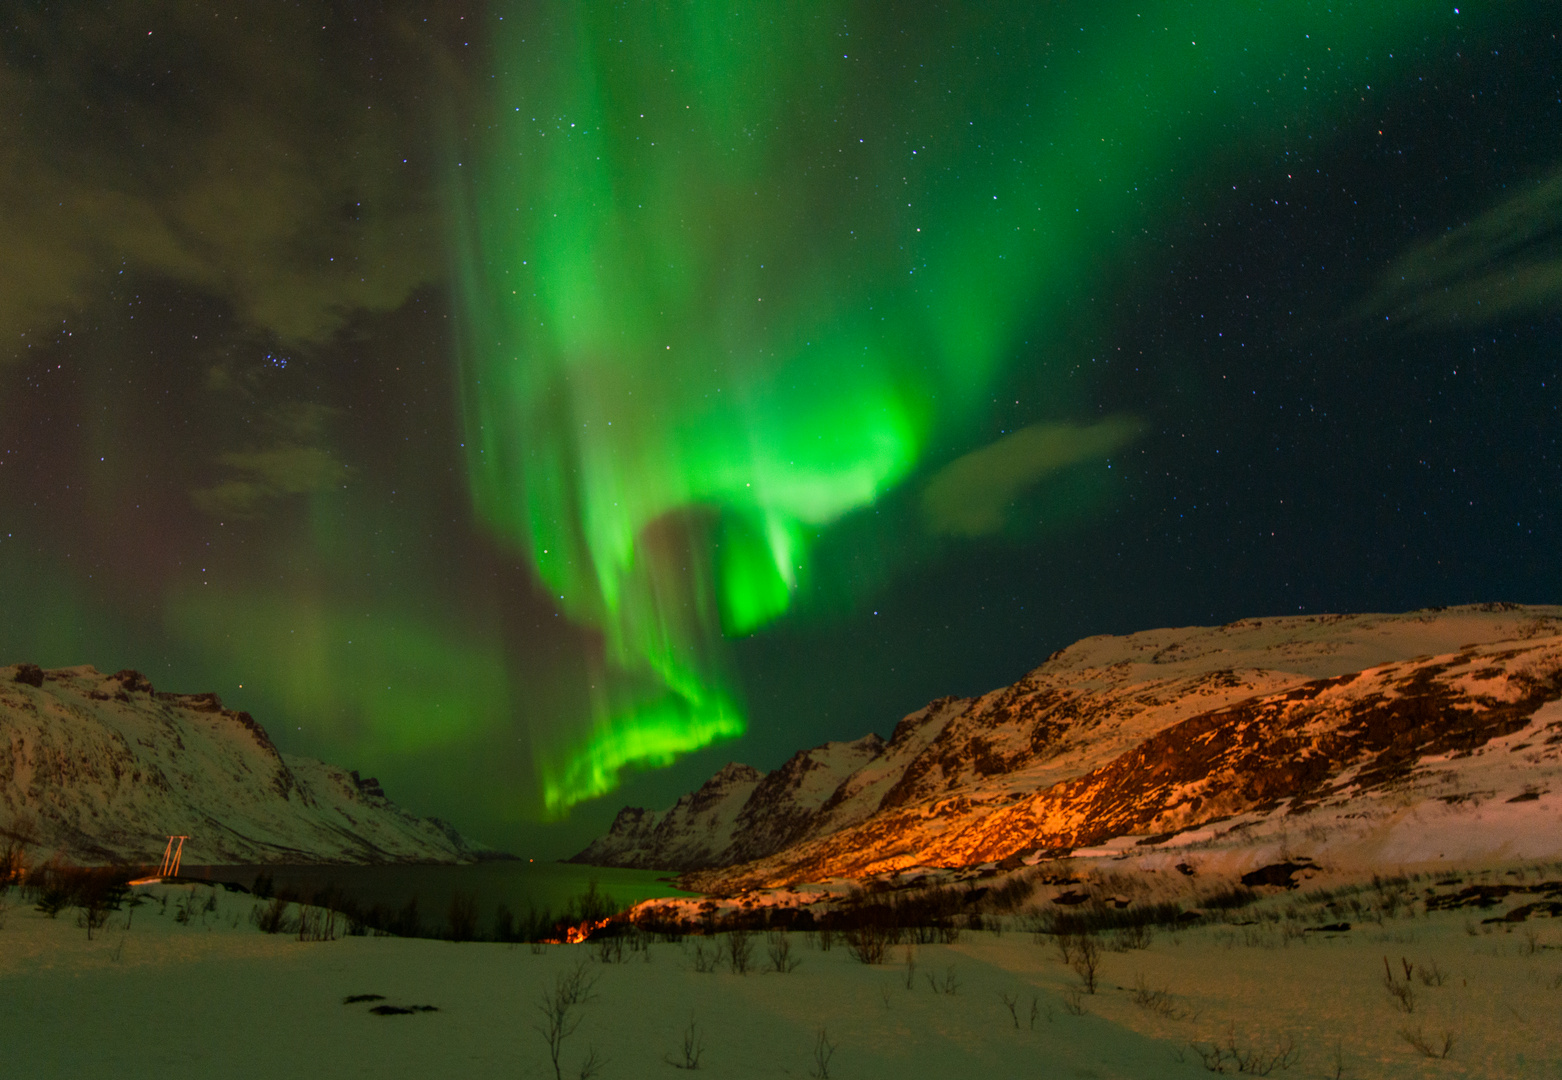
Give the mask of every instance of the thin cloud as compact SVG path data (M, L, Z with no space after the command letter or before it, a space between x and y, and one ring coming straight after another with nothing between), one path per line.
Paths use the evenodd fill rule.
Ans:
M1399 257L1380 278L1377 288L1356 314L1414 329L1431 329L1458 323L1475 324L1492 321L1522 311L1555 310L1562 306L1562 172L1560 168L1464 225Z
M1144 431L1141 421L1131 416L1114 416L1092 425L1045 423L1024 428L950 462L929 479L923 491L922 505L926 526L934 533L975 538L1002 530L1010 507L1024 492L1049 474L1086 460L1101 459L1137 438Z
M17 13L0 64L0 145L0 311L0 360L65 319L101 303L138 274L169 279L226 302L245 323L287 346L328 338L356 311L389 311L442 271L436 194L420 162L432 126L426 101L438 98L439 44L428 29L393 11L375 20L377 30L331 35L328 11L249 5L82 3L61 12L35 8ZM385 67L428 75L384 83L351 51L361 49Z

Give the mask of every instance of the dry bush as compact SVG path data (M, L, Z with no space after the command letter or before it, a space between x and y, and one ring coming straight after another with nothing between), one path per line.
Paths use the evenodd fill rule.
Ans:
M1083 998L1083 991L1079 988L1070 987L1063 992L1063 1003L1066 1011L1075 1016L1084 1015Z
M1101 955L1100 947L1094 935L1082 934L1074 938L1071 966L1080 979L1085 992L1093 995L1096 991L1097 973Z
M596 976L588 974L586 960L581 960L573 970L556 975L553 986L542 991L536 1006L542 1017L542 1023L533 1028L545 1038L556 1080L563 1080L561 1058L564 1041L578 1028L581 1019L575 1012L582 1005L595 999ZM580 1080L585 1080L595 1074L606 1064L590 1046L578 1073Z
M1434 1039L1428 1039L1419 1026L1414 1028L1402 1028L1398 1033L1401 1039L1425 1057L1436 1059L1444 1059L1450 1056L1455 1043L1454 1033L1450 1030L1445 1030Z
M298 940L302 942L324 942L336 940L338 913L331 909L300 905L297 918L297 930Z
M252 908L251 921L261 932L273 934L290 930L290 921L288 917L289 903L280 897L273 897L269 905L264 906L256 905Z
M694 944L694 949L691 959L693 970L698 973L713 973L721 958L722 949L719 943L713 943L708 950L703 942L696 940Z
M1277 1070L1288 1070L1300 1060L1301 1055L1290 1036L1282 1036L1273 1051L1255 1047L1244 1047L1238 1044L1233 1023L1228 1028L1224 1043L1189 1043L1208 1071L1224 1074L1230 1071L1239 1074L1266 1076Z
M1443 986L1448 975L1441 970L1434 959L1429 967L1425 965L1416 965L1416 974L1424 986L1433 987L1439 987Z
M1151 1013L1175 1020L1184 1019L1187 1014L1176 1006L1168 988L1150 989L1142 973L1136 976L1134 987L1130 993L1130 1001Z
M692 1071L700 1068L700 1061L704 1051L703 1037L692 1015L689 1024L683 1033L682 1044L677 1053L664 1055L664 1060L675 1068Z
M827 1030L822 1028L817 1032L810 1070L810 1075L818 1080L829 1080L830 1075L829 1068L830 1061L837 1047L828 1039Z
M883 962L895 936L890 928L873 922L869 922L846 931L844 935L850 955L861 963L876 965Z
M778 973L790 973L800 965L801 959L792 955L791 937L783 931L773 931L767 935L767 954L772 970Z
M734 929L728 933L726 944L727 961L731 972L735 974L745 974L751 969L754 944L754 932L746 929Z
M951 996L957 994L960 984L956 970L953 965L949 965L942 977L930 972L925 975L931 990L935 993L940 993Z
M1399 981L1395 979L1394 974L1385 956L1385 974L1381 982L1386 991L1395 1002L1396 1007L1408 1014L1412 1014L1415 1010L1416 998L1413 988L1409 980L1409 972L1407 971L1405 981Z
M622 963L624 954L623 941L621 936L615 934L592 939L592 944L596 958L600 963Z

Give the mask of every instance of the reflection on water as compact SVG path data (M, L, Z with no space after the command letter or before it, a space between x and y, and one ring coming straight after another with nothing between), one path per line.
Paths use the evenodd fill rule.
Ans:
M530 910L561 914L593 884L621 908L647 898L690 895L673 887L668 872L591 867L555 862L502 861L460 866L441 865L321 866L236 865L182 868L181 876L237 883L249 889L260 874L270 875L278 892L288 891L306 899L332 886L367 909L379 904L389 911L399 910L415 896L420 910L431 923L441 923L455 893L475 895L480 931L486 935L500 904L520 916Z

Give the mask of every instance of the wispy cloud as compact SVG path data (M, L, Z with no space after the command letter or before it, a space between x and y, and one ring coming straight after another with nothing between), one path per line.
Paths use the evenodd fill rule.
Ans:
M1541 180L1524 184L1519 192L1464 225L1406 252L1392 263L1357 314L1415 329L1487 322L1521 311L1554 310L1562 306L1562 172L1561 168Z
M1135 417L1118 415L1087 426L1068 423L1042 423L1022 429L949 462L929 479L923 491L922 506L927 527L933 533L971 537L991 534L1003 528L1010 506L1029 488L1048 475L1083 461L1103 458L1140 436L1144 425Z

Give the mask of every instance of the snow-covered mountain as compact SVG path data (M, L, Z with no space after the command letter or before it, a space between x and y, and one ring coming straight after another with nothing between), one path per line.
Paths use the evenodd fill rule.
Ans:
M1390 615L1295 616L1086 639L1054 655L1014 685L971 699L941 699L902 720L886 744L871 738L832 746L858 748L828 796L815 795L837 775L823 769L804 797L793 799L779 779L798 759L762 779L750 769L744 784L710 792L701 807L706 819L757 824L771 815L785 824L751 845L736 828L731 842L686 862L681 819L629 810L577 860L686 870L693 888L727 891L933 866L1013 865L1063 853L1129 855L1146 866L1183 864L1195 847L1206 860L1223 847L1257 860L1306 849L1309 856L1370 864L1562 854L1562 608L1491 604ZM638 820L654 822L653 838L630 827Z
M832 742L797 754L774 772L764 776L748 765L728 764L695 792L681 797L673 807L660 814L640 808L626 807L617 816L609 831L569 861L591 865L649 868L698 869L727 866L767 856L800 839L845 780L881 754L884 744L879 736L872 734L853 742Z
M0 668L0 833L79 861L157 862L169 834L187 834L184 864L468 862L496 855L437 819L416 817L392 804L375 780L312 759L281 754L249 714L224 709L216 694L159 693L135 670L104 675L88 665L47 671L25 664Z

